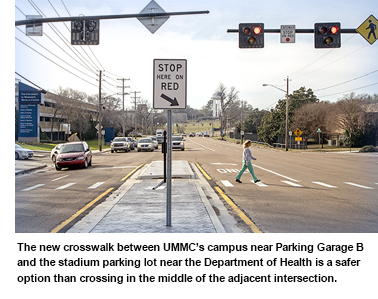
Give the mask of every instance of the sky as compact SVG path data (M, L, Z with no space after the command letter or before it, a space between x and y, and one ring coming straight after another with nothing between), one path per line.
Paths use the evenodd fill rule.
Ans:
M14 28L14 45L8 57L14 56L14 71L44 89L53 92L59 87L76 89L92 95L98 93L98 75L100 69L105 74L102 90L109 95L121 92L121 78L131 79L126 81L127 91L139 91L137 95L153 104L153 59L187 59L187 105L199 109L209 101L220 83L229 88L233 86L239 91L239 98L258 109L273 109L278 100L285 97L286 80L289 76L289 93L302 87L312 89L320 100L334 102L351 92L373 94L378 92L378 41L371 46L360 34L342 34L342 48L332 49L314 49L314 34L296 34L296 42L289 44L280 43L280 33L265 33L265 47L261 49L238 49L238 33L227 33L227 29L237 29L239 23L262 22L266 29L279 29L281 25L295 25L297 29L313 29L316 22L341 22L341 28L356 29L372 14L378 19L377 7L372 0L323 1L291 0L284 1L194 0L189 1L173 0L156 0L158 4L167 12L200 11L209 10L210 14L172 16L153 34L135 18L107 20L100 20L100 44L95 46L67 46L62 40L70 41L69 22L53 24L65 36L61 39L47 24L43 25L44 36L30 38L24 35L25 25ZM7 4L9 23L15 20L24 20L26 15L38 15L31 2L47 17L80 16L112 15L119 14L138 14L151 0L15 0L15 6ZM82 53L90 67L86 67L76 56L75 51ZM126 96L126 106L131 106L130 96ZM23 83L29 83L15 74ZM11 44L13 36L8 35ZM11 65L8 72L14 72Z

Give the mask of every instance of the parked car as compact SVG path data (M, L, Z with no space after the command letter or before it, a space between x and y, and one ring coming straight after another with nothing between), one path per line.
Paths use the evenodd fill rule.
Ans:
M189 137L195 137L195 133L191 132L189 135Z
M158 144L162 144L164 140L164 137L162 136L157 136L156 139L157 137Z
M58 155L61 148L63 144L57 144L51 151L50 156L51 158L53 163L55 164L56 160L56 156Z
M28 149L24 148L21 146L17 144L15 144L15 158L16 160L21 159L25 159L32 158L34 155L33 151Z
M138 140L137 150L138 152L143 150L146 151L154 151L155 146L151 138L142 138Z
M203 137L203 133L202 132L198 132L195 134L199 137Z
M147 138L151 138L154 144L154 148L157 149L158 149L158 144L157 137L153 136L150 136Z
M127 139L127 137L116 137L111 143L111 153L117 152L117 151L121 150L126 152L130 151L130 143Z
M181 134L183 135L182 136L183 138L187 136L185 132Z
M135 146L134 141L132 137L127 137L125 138L129 141L130 149L130 150L134 150L135 148Z
M81 167L86 168L92 165L92 152L90 148L86 142L83 141L79 142L71 142L62 144L62 145L56 158L55 166L56 170L61 170L62 168L75 167Z
M176 135L172 136L172 149L179 149L184 150L185 148L184 142L181 136L174 136Z

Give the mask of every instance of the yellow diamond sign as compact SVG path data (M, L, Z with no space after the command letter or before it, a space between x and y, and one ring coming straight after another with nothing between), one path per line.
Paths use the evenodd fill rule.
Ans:
M355 30L363 37L371 44L372 44L377 40L378 34L377 25L378 27L378 20L372 15L371 15Z
M294 131L294 134L298 137L302 135L302 132L298 127L296 131Z

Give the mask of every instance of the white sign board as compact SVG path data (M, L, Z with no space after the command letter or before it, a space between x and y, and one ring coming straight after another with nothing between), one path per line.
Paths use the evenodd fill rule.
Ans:
M156 32L169 18L169 16L160 16L158 17L138 17L138 19L152 34ZM165 13L165 11L153 0L139 13L141 14L152 13L150 14L157 13Z
M187 61L184 59L154 59L153 77L154 75L153 84L153 109L186 109L187 95Z
M280 30L281 36L281 43L295 43L295 25L281 25L281 32Z

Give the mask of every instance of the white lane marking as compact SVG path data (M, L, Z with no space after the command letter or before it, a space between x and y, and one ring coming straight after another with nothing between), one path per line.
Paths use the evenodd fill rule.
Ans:
M298 180L288 177L272 171L259 166L255 164L253 164L253 166L261 169L274 174L290 180L295 182L299 182Z
M283 182L294 187L304 187L300 185L292 182L290 181L280 181Z
M218 172L223 174L226 173L239 173L239 169L217 169Z
M45 185L46 184L38 184L36 185L22 190L20 191L29 191Z
M260 182L255 183L257 185L261 187L268 187L268 186L260 181ZM254 183L254 181L255 180L252 180L250 181Z
M329 188L338 188L338 187L324 183L320 182L313 181L312 183L316 184Z
M56 181L69 176L70 175L66 175L61 177L60 177L53 180L51 181Z
M192 140L191 139L192 142L202 147L211 151L215 151L215 150L202 145Z
M370 187L357 184L349 182L343 182L346 184L357 187L367 189L375 189L371 187Z
M221 180L222 184L226 187L234 187L233 183L232 185L228 180Z
M117 167L100 167L92 168L97 170L112 169L118 169L131 168L135 168L138 166L121 166Z
M69 183L67 184L55 189L56 190L62 190L71 186L77 183Z
M104 183L105 182L98 182L93 185L87 188L90 189L94 189L98 187Z

